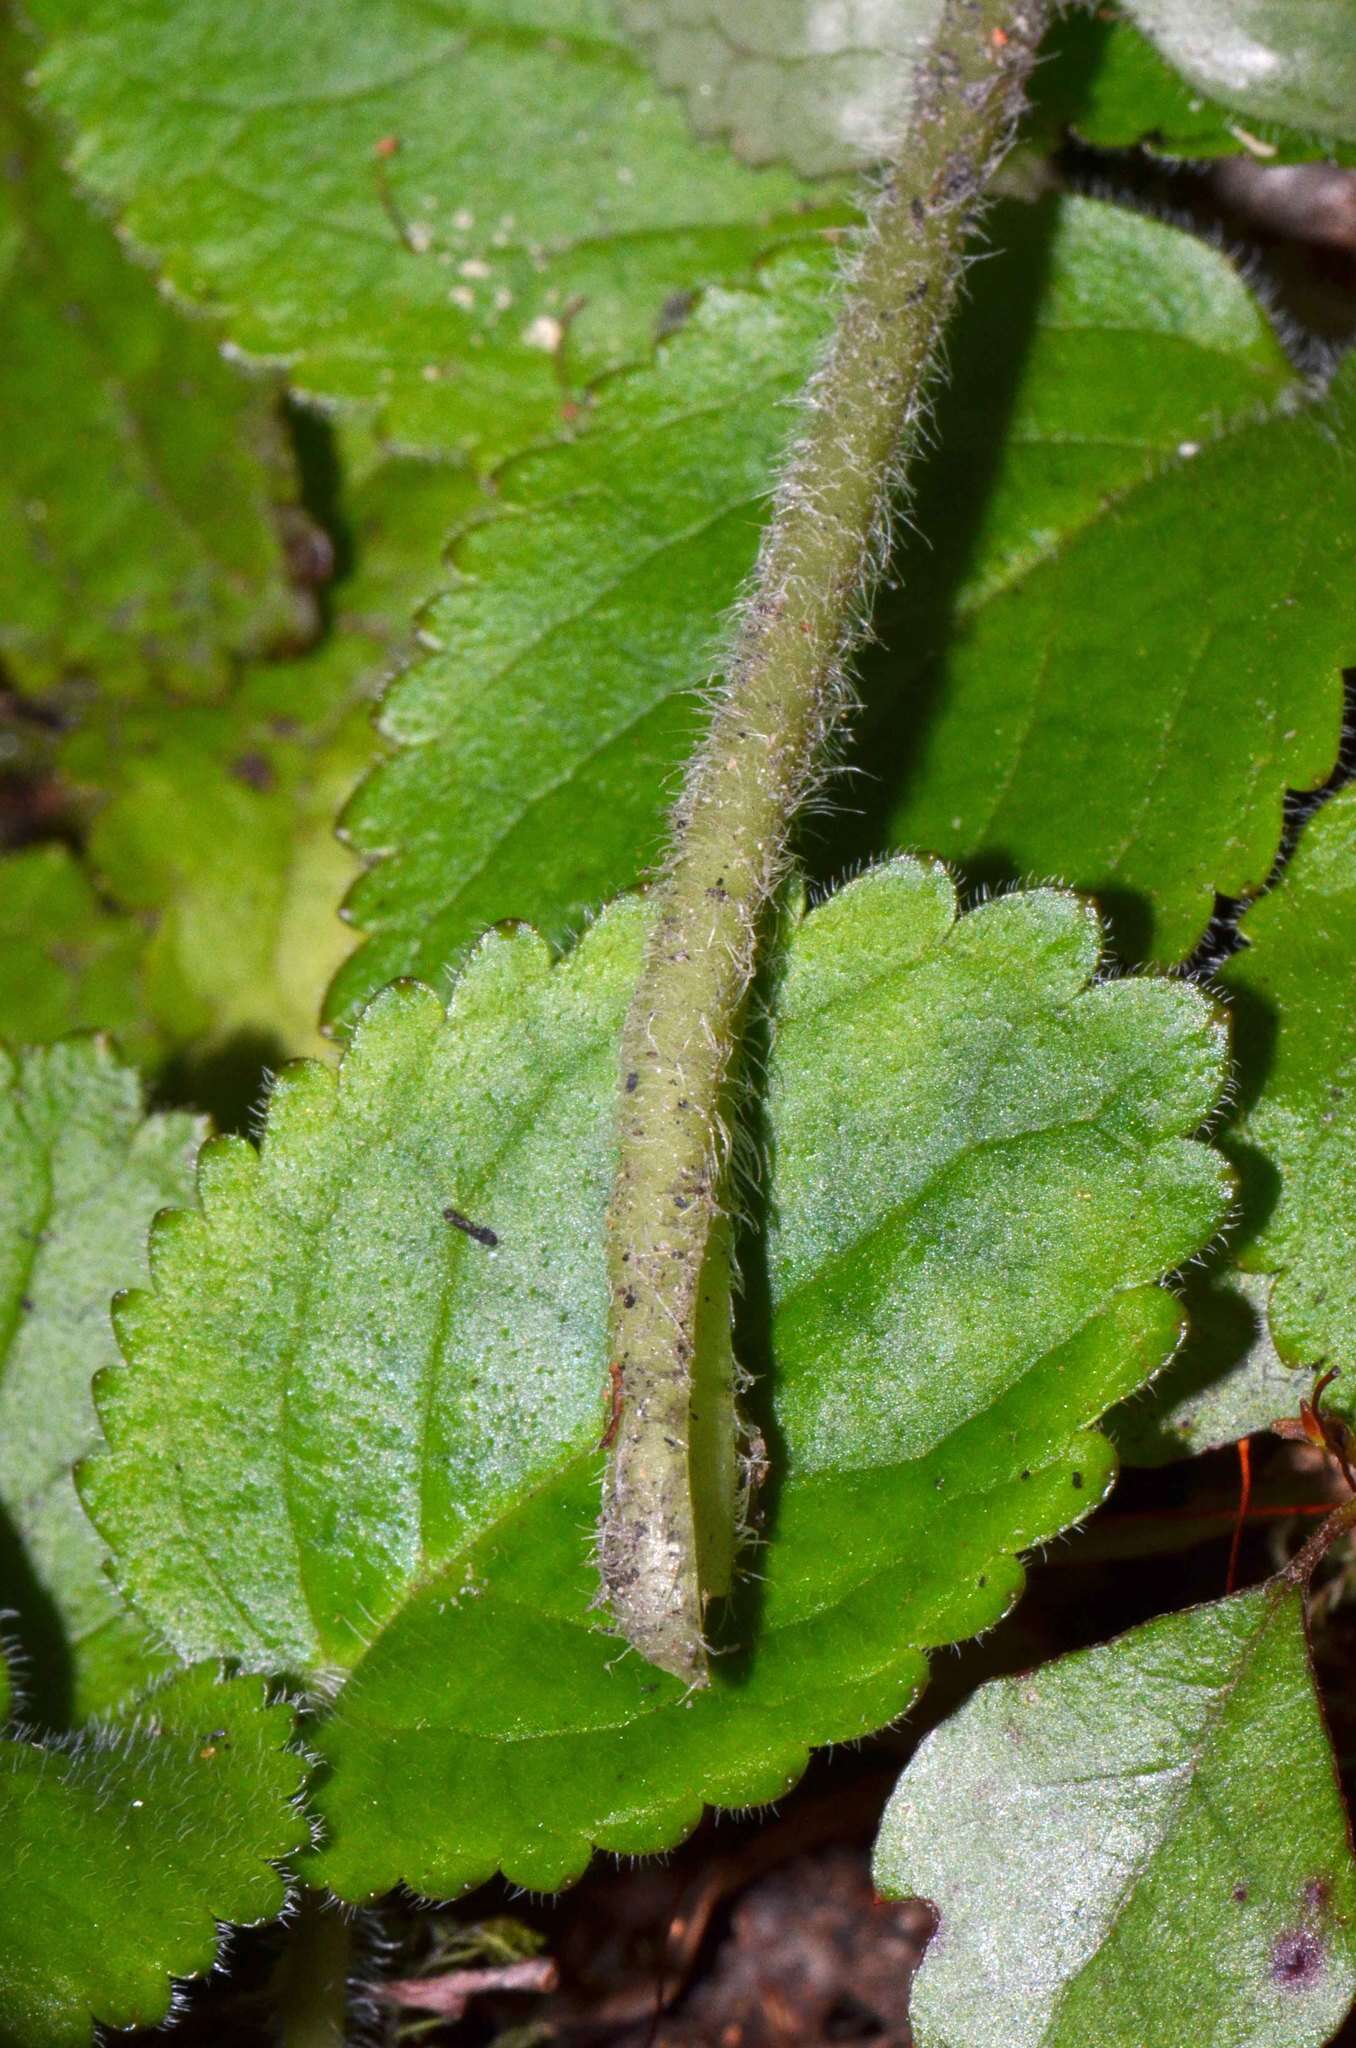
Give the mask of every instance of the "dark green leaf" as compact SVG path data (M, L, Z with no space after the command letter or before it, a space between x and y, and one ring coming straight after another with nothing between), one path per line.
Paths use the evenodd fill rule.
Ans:
M1128 10L1104 4L1094 10L1071 10L1053 34L1046 64L1034 80L1038 128L1051 121L1072 127L1081 138L1102 150L1142 146L1169 157L1212 157L1247 154L1264 163L1286 163L1330 157L1348 161L1353 147L1338 140L1341 128L1315 135L1320 120L1316 112L1297 129L1248 107L1245 114L1221 97L1221 79L1214 79L1208 93L1188 80L1125 15ZM1179 17L1185 21L1192 10L1183 6Z
M1243 1088L1239 1112L1230 1122L1226 1141L1243 1174L1244 1224L1236 1255L1247 1270L1276 1275L1269 1302L1270 1329L1280 1355L1288 1365L1314 1368L1323 1363L1347 1369L1329 1398L1356 1415L1356 981L1356 789L1347 788L1326 804L1308 824L1276 887L1248 912L1241 927L1247 944L1219 976L1235 1010ZM1291 1408L1307 1386L1301 1381L1284 1409Z
M1196 90L1251 118L1356 143L1356 18L1350 0L1122 0L1127 13Z
M1272 1341L1267 1318L1268 1279L1231 1270L1226 1253L1212 1258L1209 1270L1192 1269L1181 1292L1189 1324L1182 1348L1150 1388L1117 1411L1107 1424L1122 1459L1132 1464L1155 1465L1214 1449L1270 1427L1275 1418L1292 1414L1305 1387L1281 1360Z
M1150 291L1133 251L1148 224L1135 222L1101 242L1106 265L1080 309L1074 277L1060 293L1057 248L1051 293L1062 297L1070 327L1013 398L989 376L987 403L967 419L957 403L941 419L942 458L922 483L914 516L934 546L905 560L903 601L883 611L861 758L879 780L880 833L955 858L975 880L1054 874L1098 895L1123 955L1175 962L1201 937L1219 892L1235 896L1262 886L1278 848L1285 790L1321 783L1335 761L1342 716L1341 668L1356 651L1341 562L1356 529L1356 474L1343 452L1356 377L1345 369L1326 404L1298 407L1274 341L1241 318L1260 319L1218 254L1190 242L1202 320L1215 311L1218 364L1205 337L1183 350L1178 312ZM1153 418L1155 376L1179 383L1193 357L1206 387L1234 393L1233 405L1173 446L1144 449L1142 418ZM982 460L1003 405L1012 406L1001 468L976 533L951 506L957 464ZM1105 332L1117 309L1159 330L1122 381L1108 382ZM1012 282L990 265L991 310L1012 320ZM1086 379L1049 377L1069 350L1085 353ZM1266 507L1266 546L1258 546L1257 507ZM1087 446L1108 432L1128 449Z
M501 475L492 505L455 548L456 583L422 618L425 653L386 697L381 725L402 751L377 769L345 813L344 830L358 850L387 857L357 885L349 904L354 921L375 935L342 975L330 1007L339 1014L400 972L432 977L489 923L508 913L530 919L558 943L595 904L633 881L660 850L667 792L698 727L693 692L709 675L721 612L752 563L793 397L826 331L830 255L781 259L756 292L709 294L655 366L604 389L593 428L576 443L521 459Z
M1306 1650L1302 1591L1281 1581L1219 1603L1160 1618L1107 1645L985 1687L919 1747L887 1809L876 1851L877 1884L891 1896L924 1895L939 1911L939 1927L914 1985L910 2007L919 2048L1229 2048L1319 2048L1331 2039L1356 1990L1356 1864Z
M21 686L41 689L71 672L95 671L103 687L132 691L154 679L182 692L212 690L228 680L230 657L303 637L313 624L309 607L287 583L273 502L295 491L279 427L274 386L248 382L221 362L211 337L172 310L68 188L54 149L24 107L18 72L28 53L7 21L0 21L0 347L5 367L0 400L0 653Z
M295 1853L306 1840L306 1822L293 1802L305 1771L300 1757L284 1748L293 1728L290 1708L268 1705L258 1678L225 1681L209 1667L179 1674L145 1699L136 1715L96 1726L68 1744L46 1748L21 1740L0 1741L0 1848L8 1878L0 1894L0 2037L8 2048L86 2048L95 2018L116 2029L155 2025L173 2010L171 1978L205 1972L218 1957L219 1923L246 1924L274 1917L284 1902L285 1883L272 1863Z
M1086 1426L1151 1372L1177 1341L1176 1303L1153 1283L1212 1232L1226 1192L1216 1158L1188 1141L1221 1083L1222 1025L1192 988L1143 980L1091 986L1099 935L1089 908L1053 891L1008 897L959 920L942 870L904 861L855 883L802 923L779 996L769 1100L772 1183L765 1268L751 1274L746 1356L770 1352L757 1398L775 1472L764 1545L726 1635L739 1645L698 1698L620 1649L590 1608L606 1375L603 1213L612 1168L616 1040L644 937L643 907L619 905L557 966L531 934L490 936L456 985L450 1010L409 983L386 991L360 1021L340 1072L293 1067L277 1083L261 1158L242 1140L209 1145L201 1162L202 1213L164 1218L152 1237L153 1292L127 1298L118 1322L128 1364L99 1383L108 1453L91 1465L85 1493L127 1589L187 1656L223 1653L302 1676L335 1703L310 1738L325 1756L325 1844L309 1868L349 1898L383 1890L403 1874L420 1891L445 1895L503 1868L520 1883L550 1888L580 1871L591 1846L656 1851L687 1832L703 1803L762 1802L794 1783L810 1744L860 1735L900 1713L923 1681L925 1650L992 1622L1021 1586L1015 1556L1099 1500L1112 1472L1109 1447ZM445 1219L449 1206L496 1237L483 1244Z
M153 1041L146 1035L138 995L138 973L146 932L137 920L98 897L78 856L65 844L54 842L17 851L0 860L0 1035L13 1042L47 1042L77 1030L104 1029L116 1035L125 1050L139 1054L149 1051Z
M0 1052L0 1152L6 1167L0 1186L0 1607L10 1610L29 1674L20 1694L25 1711L58 1724L81 1720L118 1700L164 1662L147 1648L144 1630L125 1613L104 1576L102 1549L77 1501L70 1470L96 1437L90 1377L117 1356L107 1305L114 1290L145 1279L145 1232L156 1210L190 1198L196 1133L193 1119L178 1114L143 1118L139 1084L96 1040L77 1040L13 1057Z
M217 312L238 351L286 366L297 390L323 400L363 400L402 448L465 449L487 464L558 431L562 412L600 372L647 356L662 314L700 283L741 274L772 241L801 230L805 188L786 172L754 172L688 136L683 114L629 54L601 0L295 0L240 0L223 39L218 0L35 0L29 11L50 43L39 70L47 99L77 131L73 159L79 176L120 212L134 241L154 254L177 291Z
M893 835L967 860L1010 850L983 834L974 788L955 804L956 757L990 795L1012 766L1016 864L1093 883L1132 825L1135 794L1171 735L1182 689L1183 599L1170 603L1179 564L1117 523L1116 500L1180 507L1198 554L1251 539L1252 518L1181 450L1252 442L1251 422L1296 394L1296 381L1257 304L1222 254L1181 233L1096 201L1001 211L993 235L1009 253L977 270L975 297L957 332L939 456L923 476L916 518L929 543L904 561L908 610L881 625L891 648L869 664L865 779L817 862L829 873ZM575 444L510 465L500 477L495 514L470 527L456 550L457 583L425 616L428 651L389 694L383 724L401 751L363 787L344 821L357 846L379 861L351 898L352 915L374 937L344 971L331 1008L341 1015L396 973L433 975L492 919L522 915L557 940L598 900L632 882L659 850L668 800L697 721L696 693L719 658L721 622L755 554L768 488L789 423L781 402L803 379L824 333L827 259L785 258L765 269L758 292L709 295L652 369L604 388L591 432ZM1241 583L1212 578L1216 605L1235 604L1244 660L1269 664L1241 716L1204 691L1200 713L1235 751L1185 821L1166 805L1129 839L1126 872L1171 914L1169 950L1190 942L1210 906L1208 871L1243 865L1229 841L1242 819L1259 876L1272 859L1285 784L1321 778L1336 752L1341 687L1313 643L1343 643L1340 554L1306 562L1316 610L1298 616L1279 595L1260 642L1250 638L1268 584L1251 557ZM1275 427L1248 473L1279 523L1332 537L1352 490L1318 420ZM1134 697L1114 682L1048 703L1063 738L1035 757L1040 789L1023 803L1034 758L995 734L994 691L1008 725L1040 685L1039 650L1060 677L1077 668L1097 631L1135 672ZM1075 550L1099 544L1157 637L1153 663L1136 655L1099 582L1074 584ZM898 769L917 758L923 717L948 798L898 805ZM1038 606L1048 646L1019 644L1029 602ZM949 641L957 648L943 694L936 659ZM1030 322L1030 344L1018 361L1010 336ZM1291 469L1315 445L1312 477Z

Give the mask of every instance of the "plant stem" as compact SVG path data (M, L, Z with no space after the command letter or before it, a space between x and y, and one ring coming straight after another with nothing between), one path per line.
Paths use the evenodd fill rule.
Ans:
M1332 1511L1279 1575L1285 1582L1305 1586L1329 1548L1340 1538L1356 1529L1356 1496L1352 1496Z
M739 612L729 672L676 809L670 855L657 889L658 915L624 1034L620 1153L609 1218L610 1327L614 1426L599 1539L602 1586L624 1636L653 1663L697 1686L708 1682L699 1547L688 1453L698 1319L709 1240L722 1198L729 1145L720 1107L732 1080L763 912L786 865L790 829L850 698L844 662L862 630L873 578L886 551L889 499L917 442L940 337L956 300L965 238L1010 139L1047 11L1045 0L948 0L939 29L919 68L907 145L871 207L825 360L807 388L801 432L779 487L750 593Z
M275 1982L275 2000L284 2048L344 2048L347 2040L347 1986L352 1953L350 1924L341 1911L326 1906L319 1892L304 1889Z

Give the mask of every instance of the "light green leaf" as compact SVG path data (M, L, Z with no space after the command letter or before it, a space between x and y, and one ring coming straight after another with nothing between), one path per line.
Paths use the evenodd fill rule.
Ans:
M1154 455L1082 447L1075 406L1095 396L1115 439L1139 439L1128 404L1153 405L1144 384L1158 373L1146 348L1123 393L1106 388L1096 367L1085 384L1028 383L1016 396L1000 479L989 495L978 536L947 515L952 462L983 458L982 434L1006 399L989 379L990 404L970 420L946 410L939 429L946 456L921 483L914 518L935 549L905 557L901 604L884 610L866 688L876 710L865 726L859 756L877 778L882 838L928 847L960 862L973 880L1054 874L1098 895L1122 955L1172 962L1188 953L1207 925L1217 893L1238 896L1262 886L1278 849L1285 791L1320 784L1336 759L1342 712L1341 668L1356 651L1340 562L1356 531L1356 474L1344 454L1356 377L1344 368L1326 404L1297 406L1274 342L1235 326L1245 307L1223 257L1194 244L1199 285L1238 397L1228 416ZM1132 232L1103 244L1107 261L1096 297L1068 307L1073 346L1105 361L1101 332L1117 315L1158 328L1162 367L1182 351L1176 313L1149 293ZM1024 447L1031 401L1049 408L1036 448ZM1266 507L1268 546L1257 547L1257 506ZM985 283L1011 294L995 262Z
M171 1980L207 1971L218 1957L220 1923L248 1924L272 1918L284 1903L285 1885L273 1862L294 1854L306 1840L306 1822L293 1802L305 1771L300 1757L284 1747L292 1732L292 1710L270 1705L258 1678L224 1680L211 1668L182 1673L145 1699L135 1716L100 1724L60 1747L0 1740L0 1843L8 1879L0 1895L0 2035L8 2048L86 2048L95 2018L113 2029L155 2025L174 2008Z
M340 1016L396 973L434 975L493 919L522 915L558 941L595 902L633 882L660 850L666 808L700 714L695 696L720 660L721 622L755 555L769 487L791 421L782 403L806 375L825 332L828 255L769 264L755 292L711 293L651 369L603 388L591 432L577 443L509 465L499 479L494 512L468 529L455 551L456 583L424 617L428 650L387 696L382 724L401 751L362 788L344 819L355 845L378 863L353 892L351 914L373 938L345 969L330 1006ZM944 401L940 454L922 476L916 520L929 541L903 564L912 611L885 629L891 644L930 653L988 611L1019 611L1027 584L1058 572L1061 552L1109 520L1108 501L1158 479L1185 498L1200 548L1252 526L1179 454L1295 396L1296 381L1258 305L1222 254L1179 232L1093 200L998 212L992 238L1007 254L976 269L974 297L953 336L954 384ZM1315 620L1280 611L1294 663L1255 687L1245 715L1228 699L1239 754L1191 823L1169 818L1167 843L1135 842L1136 876L1198 917L1193 859L1220 857L1241 812L1270 863L1285 785L1324 775L1336 749L1342 696L1335 675L1304 661L1304 641L1345 628L1331 598ZM1076 763L1041 755L1039 871L1102 879L1084 756L1113 760L1095 800L1118 839L1138 785L1117 752L1133 741L1145 773L1177 713L1182 663L1173 647L1166 662L1137 675L1135 692L1082 690L1063 710ZM990 792L1002 783L991 710L959 675L956 707L892 651L868 664L869 717L849 814L812 853L826 874L890 836L879 815L899 793L894 763L917 756L920 713ZM896 837L967 858L993 849L937 804L895 820ZM1053 656L1075 663L1103 593L1062 585ZM1174 565L1142 552L1134 558L1147 614L1159 612ZM1004 646L1003 691L1018 706L1032 687L1035 651ZM1330 453L1302 488L1318 527L1337 457ZM1258 481L1286 504L1302 496L1294 475L1265 472ZM1279 736L1256 757L1256 722L1274 719ZM1242 592L1222 585L1218 603L1259 587L1252 563ZM1031 322L1030 347L1014 350L1012 330ZM1326 564L1333 595L1340 589L1340 554ZM1275 462L1303 452L1284 437Z
M1305 1644L1302 1591L1278 1581L1219 1603L1156 1619L1110 1644L986 1686L920 1746L887 1808L876 1850L876 1884L889 1895L930 1898L941 1920L913 1988L910 2010L919 2048L1221 2048L1322 2048L1356 1993L1356 1864Z
M277 416L275 386L247 381L220 361L211 337L170 308L68 187L54 148L25 109L18 71L29 52L7 20L0 22L0 329L0 529L0 657L21 687L41 690L73 672L96 672L103 688L133 692L154 681L181 693L211 691L228 681L232 657L304 638L313 627L310 605L287 582L274 501L292 499L295 489Z
M956 921L953 887L941 869L905 860L856 882L800 925L779 994L769 1096L767 1260L750 1274L744 1347L773 1464L763 1549L725 1630L711 1689L692 1699L603 1631L590 1552L606 1401L604 1210L612 1170L616 1041L648 915L633 901L610 911L557 967L532 934L491 934L455 986L450 1010L408 982L381 994L358 1025L338 1076L311 1064L279 1077L261 1156L242 1140L209 1145L199 1170L203 1212L162 1218L152 1237L153 1291L125 1299L117 1321L128 1363L97 1390L109 1450L89 1466L84 1497L116 1557L120 1582L185 1655L232 1654L254 1668L292 1671L327 1702L307 1738L323 1754L325 1842L308 1871L353 1899L406 1879L425 1894L451 1894L502 1867L519 1883L552 1888L580 1871L593 1844L634 1853L671 1845L709 1803L759 1803L793 1784L812 1744L861 1735L902 1712L924 1678L924 1651L993 1622L1022 1584L1015 1554L1086 1512L1110 1483L1110 1449L1087 1425L1161 1363L1179 1334L1176 1302L1153 1283L1212 1232L1227 1192L1215 1155L1188 1140L1221 1085L1222 1025L1196 990L1146 979L1093 986L1099 932L1088 906L1052 891L1009 897ZM496 1237L483 1244L445 1219L449 1207Z
M120 1699L163 1661L148 1649L145 1630L125 1614L103 1572L103 1549L78 1504L70 1470L96 1437L90 1377L117 1356L108 1309L113 1291L145 1279L145 1234L156 1210L191 1198L195 1124L183 1114L143 1117L138 1081L96 1040L75 1040L15 1057L0 1052L0 1153L6 1165L0 1188L0 1600L25 1654L24 1712L60 1725L83 1719Z
M376 459L349 435L340 443L350 475L341 515L353 561L329 594L333 615L329 637L306 657L249 669L227 703L97 719L62 752L66 773L106 798L88 836L87 861L103 892L151 926L140 968L140 1004L165 1041L202 1051L234 1041L255 1043L262 1060L321 1050L317 1021L326 986L355 941L338 912L358 864L333 835L336 813L380 748L371 720L371 698L409 640L409 615L440 574L442 536L478 491L467 474L442 465Z
M1241 1170L1245 1225L1236 1252L1244 1269L1277 1275L1270 1297L1269 1321L1276 1348L1287 1364L1316 1368L1321 1362L1345 1368L1328 1395L1332 1404L1356 1415L1356 939L1356 788L1347 788L1327 802L1309 823L1275 888L1248 911L1241 927L1246 944L1219 975L1237 1019L1243 1090L1240 1111L1230 1121L1227 1143Z
M1327 1404L1356 1415L1356 1383L1348 1369L1356 1353L1356 1223L1356 1114L1350 1109L1356 1049L1356 792L1344 791L1323 806L1306 828L1278 883L1242 920L1245 947L1218 975L1234 1013L1239 1105L1227 1113L1220 1140L1240 1170L1242 1219L1224 1250L1185 1289L1192 1330L1183 1349L1154 1387L1118 1414L1112 1430L1123 1457L1153 1464L1268 1429L1277 1418L1294 1415L1320 1365L1345 1368L1326 1396Z
M736 13L715 0L619 0L619 18L664 85L682 92L693 127L700 135L727 137L739 155L753 164L787 160L806 176L867 167L888 157L906 130L914 69L942 14L940 0L860 0L851 8L828 9L806 0L746 0Z
M49 102L75 130L74 168L122 217L134 241L152 253L177 291L217 313L239 352L283 365L303 396L365 402L401 447L468 451L486 465L559 430L562 412L600 372L646 357L663 313L699 284L740 275L771 242L802 229L806 188L786 172L755 172L687 135L683 114L629 54L602 0L300 0L290 7L240 0L224 40L217 0L36 0L28 11L50 43L39 72Z
M1350 0L1123 0L1128 14L1195 89L1248 116L1356 143L1356 9Z
M146 932L137 920L98 897L77 855L65 843L52 842L19 850L0 860L0 1036L14 1042L47 1042L77 1030L104 1029L116 1035L126 1051L149 1052L152 1041L144 1029L136 984Z

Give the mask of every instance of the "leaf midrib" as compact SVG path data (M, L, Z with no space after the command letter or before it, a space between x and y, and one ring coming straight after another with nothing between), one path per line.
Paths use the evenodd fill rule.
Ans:
M1217 1693L1202 1722L1198 1736L1188 1747L1180 1790L1165 1801L1160 1826L1140 1863L1129 1873L1104 1927L1095 1950L1059 1988L1038 2048L1057 2048L1060 2015L1075 1986L1100 1960L1156 1860L1180 1820L1194 1790L1205 1753L1213 1741L1241 1683L1250 1672L1262 1642L1280 1610L1280 1601L1289 1594L1284 1586L1278 1594L1272 1585L1257 1624L1238 1656L1234 1671Z

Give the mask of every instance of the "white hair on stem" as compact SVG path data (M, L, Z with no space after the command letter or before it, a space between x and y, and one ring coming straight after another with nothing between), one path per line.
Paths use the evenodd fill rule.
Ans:
M769 904L789 866L791 824L820 784L854 699L847 660L868 629L871 597L888 561L892 512L928 423L928 391L940 367L942 334L960 288L966 239L1011 136L1047 11L1043 0L949 0L918 69L910 130L849 247L833 335L800 403L799 421L752 576L732 615L723 681L711 690L708 728L690 763L672 813L670 845L655 888L656 918L623 1039L618 1166L609 1214L610 1372L616 1390L598 1548L603 1593L622 1635L651 1662L693 1687L709 1682L699 1515L716 1550L729 1546L710 1518L741 1510L689 1462L689 1424L699 1387L704 1413L718 1406L728 1448L736 1440L735 1373L709 1385L712 1318L730 1315L725 1213L731 1154L727 1110L750 1023L750 996Z

